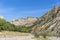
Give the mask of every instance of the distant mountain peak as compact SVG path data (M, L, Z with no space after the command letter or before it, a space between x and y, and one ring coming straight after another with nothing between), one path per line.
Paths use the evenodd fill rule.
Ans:
M57 12L60 12L60 6L59 6L55 8L56 13Z
M24 26L28 27L33 25L33 22L34 24L37 20L38 19L31 16L26 17L28 18L20 18L16 20L12 21L11 20L11 24L13 24L17 26Z

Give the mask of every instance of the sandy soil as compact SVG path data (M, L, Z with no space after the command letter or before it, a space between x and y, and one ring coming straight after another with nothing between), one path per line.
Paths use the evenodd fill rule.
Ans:
M9 36L2 37L4 36L0 37L0 40L35 40L31 38L33 38L34 37L30 35L28 36L11 36L7 37ZM50 40L60 40L60 37L49 37Z
M60 40L60 37L50 37L51 40Z
M0 40L32 40L32 38L28 36L18 36L14 37L0 37Z
M32 37L34 37L30 35L28 36L8 36L10 37L6 36L2 36L1 35L0 40L33 40Z

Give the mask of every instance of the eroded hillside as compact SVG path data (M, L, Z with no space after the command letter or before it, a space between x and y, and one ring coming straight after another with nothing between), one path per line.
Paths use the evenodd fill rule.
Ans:
M52 35L57 36L55 35L60 36L60 7L56 7L54 8L48 12L43 16L39 18L38 17L38 21L36 21L36 23L32 29L33 34L35 32L39 35L44 35L42 34L48 35Z

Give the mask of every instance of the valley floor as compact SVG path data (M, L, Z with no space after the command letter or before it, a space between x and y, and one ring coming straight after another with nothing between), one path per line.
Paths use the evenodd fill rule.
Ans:
M34 40L32 38L34 37L29 33L25 33L17 32L7 31L3 31L1 32L0 33L0 40Z
M0 40L48 40L46 39L32 39L32 36L16 36L14 37L0 37ZM56 38L58 37L51 37L48 39L53 40L60 40L60 37Z
M60 37L50 37L51 40L60 40Z
M42 38L37 38L39 39L35 38L34 37L34 36L29 33L25 33L15 32L3 31L1 32L0 33L0 40L50 40L48 39L53 40L60 40L60 37L47 37L46 39Z
M0 37L0 40L34 40L30 37L32 36L17 36L13 37Z

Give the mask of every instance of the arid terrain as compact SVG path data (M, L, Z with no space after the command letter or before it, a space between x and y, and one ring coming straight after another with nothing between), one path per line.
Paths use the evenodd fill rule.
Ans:
M30 36L13 36L7 37L9 36L1 37L0 36L0 40L37 40L39 39L34 39L33 36L29 35ZM50 40L60 40L60 37L49 37ZM41 40L40 38L39 40ZM43 40L44 40L44 39L43 38Z
M12 32L7 31L3 31L1 32L0 33L0 40L29 40L27 39L32 40L34 40L32 38L34 37L29 33L24 33L18 32L14 32L10 31Z
M19 36L9 37L5 36L7 37L0 37L0 40L33 40L31 36Z

